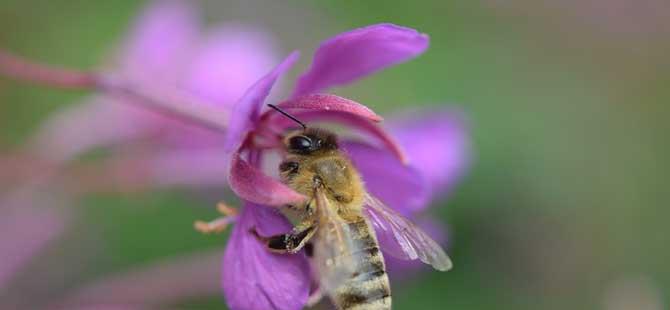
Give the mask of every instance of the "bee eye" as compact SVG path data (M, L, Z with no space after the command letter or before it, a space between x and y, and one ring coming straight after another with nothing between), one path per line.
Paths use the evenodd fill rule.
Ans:
M305 151L309 150L312 146L312 141L308 138L304 136L294 136L296 137L292 137L289 141L289 147L294 150L301 151Z

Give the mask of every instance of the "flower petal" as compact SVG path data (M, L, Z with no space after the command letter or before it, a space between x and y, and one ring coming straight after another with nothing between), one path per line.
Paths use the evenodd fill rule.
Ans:
M337 111L352 114L369 120L375 122L379 122L383 120L383 118L367 107L357 102L345 98L330 94L312 94L285 101L279 104L279 107L285 110L298 109L328 111Z
M137 20L129 36L124 43L119 59L121 72L126 76L136 80L155 83L157 79L164 80L175 80L179 72L175 69L182 65L199 31L199 16L195 10L188 1L170 0L158 0L148 6Z
M299 194L284 184L264 174L258 169L240 157L239 151L232 155L229 182L232 190L241 198L254 203L272 206L281 206L303 201L307 198Z
M221 258L221 249L206 251L154 261L148 264L135 267L127 271L104 276L100 279L85 285L60 303L66 306L62 309L79 309L78 305L96 305L95 310L99 304L122 305L133 305L145 310L148 305L163 305L200 297L213 296L219 293L218 284L221 280L215 271L219 269Z
M247 203L244 207L238 223L233 230L224 254L222 284L227 303L231 309L257 310L278 309L287 310L302 309L306 302L311 284L309 266L304 254L286 255L272 253L248 231L256 226L260 227L264 223L257 222L258 217L267 220L274 217L273 223L283 223L279 228L286 232L292 228L289 222L278 213L267 207Z
M102 147L139 138L147 134L151 126L146 111L134 106L116 102L107 97L97 96L76 105L72 105L50 117L33 138L30 144L36 153L55 161L65 161L97 147Z
M297 60L299 56L298 52L294 50L285 60L269 73L259 80L247 90L243 96L234 106L225 140L225 146L226 152L231 153L239 148L249 131L253 129L259 119L260 110L267 96L268 96L278 77L290 69Z
M418 210L425 208L429 201L429 186L421 174L413 167L405 165L388 151L357 142L349 141L343 141L340 146L346 151L353 163L361 174L367 190L390 207L406 216Z
M262 236L267 237L285 233L291 230L293 226L288 222L286 218L279 209L266 206L255 206L255 211L253 214L257 232Z
M311 68L300 77L293 94L294 97L312 93L320 92L330 87L346 84L389 66L406 61L417 56L427 49L429 42L428 36L413 29L390 24L378 24L349 31L338 35L322 43L315 54Z
M189 70L186 74L186 87L200 97L205 98L210 102L225 106L232 106L257 79L267 73L267 69L272 67L278 60L275 45L271 37L261 31L246 27L227 25L221 25L209 34L191 57L194 61L189 66Z
M470 159L470 135L461 112L450 110L439 110L437 111L425 111L421 113L406 114L401 118L389 122L389 130L404 148L412 165L420 171L428 180L433 192L438 193L447 193L464 173L468 167Z
M149 184L158 187L172 186L205 187L220 187L227 184L228 174L227 164L220 148L209 148L207 149L195 149L165 150L152 156L146 156L135 161L145 164L145 169L149 169L150 179Z
M15 274L51 241L59 236L65 229L67 221L67 216L57 211L57 204L62 204L59 198L46 195L37 189L26 188L11 194L0 202L0 291L5 287Z

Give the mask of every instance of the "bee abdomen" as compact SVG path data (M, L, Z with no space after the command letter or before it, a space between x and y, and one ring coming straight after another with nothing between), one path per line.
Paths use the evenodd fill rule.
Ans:
M378 271L368 272L357 275L344 285L337 290L336 303L339 309L348 310L384 310L391 309L391 293L387 275L383 269Z
M358 233L359 239L356 240L360 246L359 250L352 254L360 263L357 270L347 282L336 290L335 302L339 309L350 310L384 310L391 309L391 294L389 282L385 269L384 259L378 247L374 232L370 231L369 226L364 222L354 223L350 224L350 228Z

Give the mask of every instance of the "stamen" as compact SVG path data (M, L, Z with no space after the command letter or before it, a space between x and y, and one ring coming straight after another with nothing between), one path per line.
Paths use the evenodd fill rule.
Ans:
M236 216L238 213L237 209L234 208L225 203L225 202L222 201L217 204L217 210L222 214L228 216Z
M224 202L219 202L217 205L217 211L224 215L224 216L216 218L217 219L208 222L199 220L194 222L194 229L199 232L205 234L216 233L220 233L224 231L231 223L237 220L237 216L238 212L236 208L231 207Z
M214 220L209 222L201 221L194 221L194 229L199 232L205 234L215 233L219 233L224 232L228 225L237 220L237 216L227 216L225 217L220 217Z

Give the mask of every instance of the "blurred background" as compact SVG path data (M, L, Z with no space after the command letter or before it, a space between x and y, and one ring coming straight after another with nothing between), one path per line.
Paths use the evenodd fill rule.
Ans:
M448 273L429 272L394 283L394 309L666 309L670 301L670 247L668 195L670 111L670 3L664 0L474 1L246 1L200 1L209 23L232 22L256 26L275 37L279 56L298 48L304 53L298 69L304 69L320 41L348 29L386 21L418 29L431 37L430 48L422 57L335 92L366 104L382 114L419 107L450 105L462 109L469 120L473 144L472 164L468 173L444 201L437 202L429 211L449 226L449 250L456 267ZM11 229L18 229L0 218L0 250L50 239L4 282L0 267L0 298L17 307L40 307L92 285L94 290L141 296L173 294L173 298L157 308L216 309L224 308L218 286L220 257L228 234L203 236L192 230L192 220L213 218L215 201L233 196L227 189L183 190L166 187L157 190L115 191L82 195L73 203L69 197L49 196L50 211L42 208L26 221L32 228L17 235ZM27 57L74 68L100 68L145 4L137 1L31 1L3 0L0 9L0 46ZM12 156L52 113L85 97L85 93L56 90L0 79L0 153L5 171L30 161ZM148 278L165 285L141 294L119 283ZM0 180L0 194L17 195L18 180ZM180 265L168 274L160 269L190 258L203 264ZM47 238L39 230L52 224L59 233ZM43 216L51 212L62 221L55 225ZM80 160L85 161L104 155L94 153ZM113 279L96 287L100 278ZM302 71L293 70L288 81ZM172 281L183 278L183 287Z

